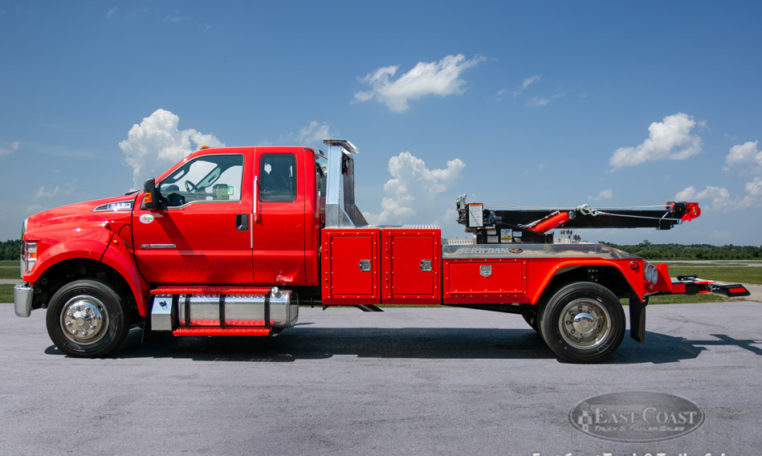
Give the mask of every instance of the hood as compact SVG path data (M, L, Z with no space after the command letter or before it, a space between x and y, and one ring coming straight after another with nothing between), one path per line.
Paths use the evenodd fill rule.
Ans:
M114 224L129 223L133 206L138 194L132 194L78 203L62 206L41 212L28 217L24 225L25 234L34 236L35 232L64 228L68 226L75 228L82 228L95 225L103 226L107 223Z

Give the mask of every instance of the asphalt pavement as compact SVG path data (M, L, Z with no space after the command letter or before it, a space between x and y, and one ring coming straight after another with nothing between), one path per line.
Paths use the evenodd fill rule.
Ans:
M762 413L762 367L761 302L740 302L650 306L645 346L628 338L608 362L595 365L560 364L520 316L465 309L437 308L386 309L385 313L363 313L356 309L300 309L300 324L274 338L177 338L141 345L139 330L133 330L116 356L104 359L77 359L63 356L45 335L45 311L34 311L29 319L15 318L11 305L0 305L0 454L5 455L146 455L150 454L261 455L459 455L582 456L601 455L732 456L760 454ZM662 392L689 399L703 410L706 419L698 429L682 437L651 443L631 443L606 440L582 433L569 423L569 413L579 402L596 395L631 391Z

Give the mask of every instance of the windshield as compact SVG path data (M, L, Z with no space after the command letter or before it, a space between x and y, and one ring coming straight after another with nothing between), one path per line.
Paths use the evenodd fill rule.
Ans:
M195 201L223 201L240 200L241 194L243 162L243 155L209 155L195 158L176 170L162 181L158 186L160 192L169 202L170 207L183 205Z

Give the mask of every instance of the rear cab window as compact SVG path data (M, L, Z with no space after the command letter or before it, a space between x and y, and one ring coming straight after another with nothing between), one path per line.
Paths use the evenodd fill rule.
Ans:
M263 202L295 202L297 195L296 158L293 154L264 154L260 157L259 176L259 199Z

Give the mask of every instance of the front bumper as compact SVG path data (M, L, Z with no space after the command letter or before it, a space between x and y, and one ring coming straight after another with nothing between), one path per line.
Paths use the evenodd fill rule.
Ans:
M29 317L31 313L33 300L33 288L25 285L16 285L14 288L14 310L16 315L20 317Z

